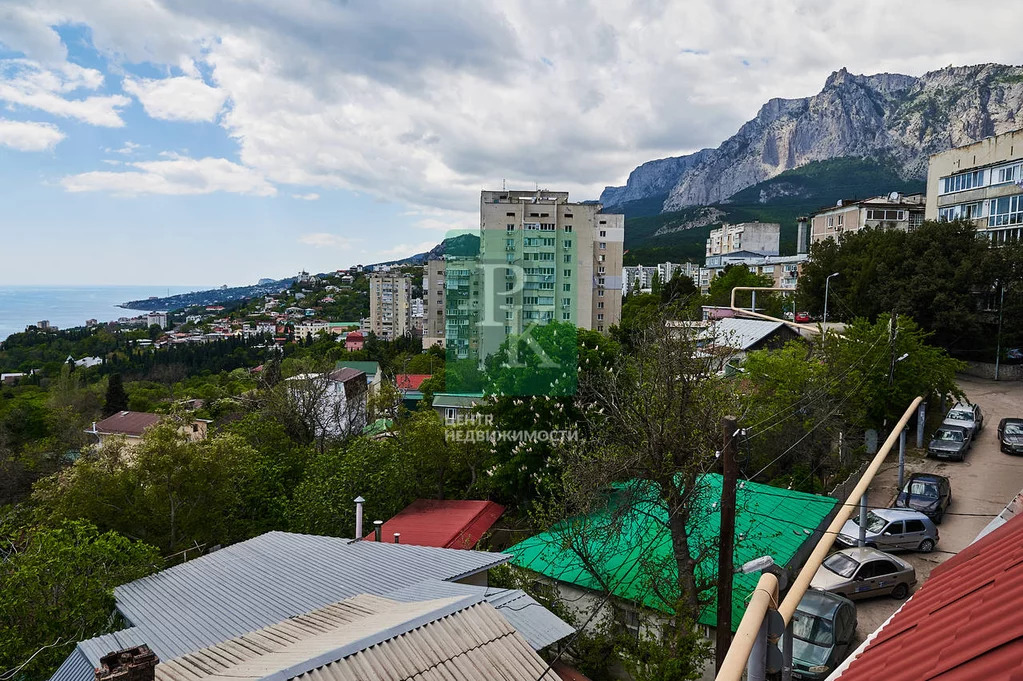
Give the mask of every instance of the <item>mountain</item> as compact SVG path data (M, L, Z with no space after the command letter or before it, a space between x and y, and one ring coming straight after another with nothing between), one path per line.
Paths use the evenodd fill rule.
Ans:
M1023 67L991 64L948 67L916 77L898 74L852 75L844 68L830 75L818 95L797 99L772 99L762 107L757 115L715 149L704 149L693 154L647 162L633 171L624 187L607 187L601 195L601 203L610 208L646 207L661 201L661 213L719 203L754 185L812 162L847 157L870 158L894 170L904 180L925 180L928 155L1021 127L1022 121L1018 121L1023 103Z
M736 223L756 220L781 223L781 253L794 253L797 218L834 204L838 200L882 195L894 191L907 194L923 192L925 188L923 180L903 179L890 165L869 159L849 157L814 162L788 171L738 192L724 201L707 206L689 207L659 214L641 213L645 199L628 202L621 207L626 216L625 228L625 265L703 260L706 239L710 230L722 222Z
M438 258L449 252L456 255L463 255L478 252L480 240L478 234L466 233L452 237L448 237L429 251L416 254L399 260L377 263L366 266L371 270L376 267L387 266L420 265L424 264L429 260Z

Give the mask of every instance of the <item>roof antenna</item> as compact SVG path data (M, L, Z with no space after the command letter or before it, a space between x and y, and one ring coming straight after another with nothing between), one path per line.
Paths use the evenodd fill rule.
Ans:
M502 179L502 191L507 191L506 184L506 179Z

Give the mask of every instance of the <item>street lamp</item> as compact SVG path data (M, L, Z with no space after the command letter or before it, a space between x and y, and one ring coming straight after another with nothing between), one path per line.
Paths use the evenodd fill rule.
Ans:
M828 300L830 279L839 275L839 273L837 272L826 277L826 284L822 325L825 332L826 331Z

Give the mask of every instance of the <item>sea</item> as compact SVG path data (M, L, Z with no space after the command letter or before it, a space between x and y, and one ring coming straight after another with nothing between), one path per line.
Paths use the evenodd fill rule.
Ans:
M211 288L207 286L153 286L0 286L0 342L12 334L23 331L26 326L44 320L61 329L84 325L87 319L96 319L99 323L140 315L142 311L127 310L117 306L127 301L172 295Z

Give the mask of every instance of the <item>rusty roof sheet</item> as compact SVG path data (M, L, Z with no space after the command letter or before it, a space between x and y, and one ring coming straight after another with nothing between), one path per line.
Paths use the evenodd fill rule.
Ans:
M165 417L164 415L142 412L122 411L96 423L95 429L99 433L140 437L145 430L157 424Z

